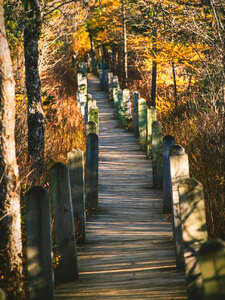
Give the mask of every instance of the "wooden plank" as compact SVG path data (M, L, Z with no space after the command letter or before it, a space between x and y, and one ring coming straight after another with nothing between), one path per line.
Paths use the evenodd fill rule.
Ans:
M171 217L163 214L163 199L162 190L152 190L152 168L151 161L146 160L146 154L139 150L138 138L131 133L119 127L118 121L113 114L113 105L108 99L106 93L99 91L100 87L99 80L89 73L88 90L97 101L100 119L99 136L99 204L97 212L87 217L87 224L86 243L78 248L78 257L80 273L80 282L61 285L56 288L55 299L119 299L149 299L154 300L167 299L186 299L185 273L176 271L175 261L174 242L172 236L172 228Z

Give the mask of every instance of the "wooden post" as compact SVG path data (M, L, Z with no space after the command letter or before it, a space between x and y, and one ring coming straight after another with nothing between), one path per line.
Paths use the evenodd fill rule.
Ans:
M110 96L112 92L113 84L113 73L112 72L108 72L108 81L107 79L108 83L108 88L109 98L111 101L111 97Z
M119 113L119 118L121 125L125 126L124 125L124 121L125 117L123 98L123 92L121 89L121 94L119 91L118 97Z
M146 136L147 118L147 114L146 103L145 99L142 99L142 98L138 100L138 123L139 141L142 151L146 149Z
M99 75L100 84L101 90L104 90L104 83L103 80L104 82L103 77L103 70L102 69L98 69Z
M151 158L151 154L152 138L152 124L155 120L156 122L156 109L153 107L149 107L151 108L147 108L147 131L146 136L147 134L146 141L147 145L146 154L147 159Z
M77 73L77 86L79 87L81 81L83 76L82 77L82 73Z
M85 111L85 125L88 121L88 111L89 103L91 103L93 101L92 96L91 94L87 94L86 96Z
M90 133L94 133L98 135L97 130L97 126L96 122L92 121L89 121L86 125L86 135L87 137Z
M64 164L60 163L56 163L50 170L50 174L51 190L53 205L54 222L54 226L56 245L56 254L59 258L59 264L56 270L56 281L60 283L64 282L68 282L73 280L78 279L78 271L77 256L75 235L73 214L70 183L68 168Z
M118 108L117 110L118 102L118 93L117 95L118 91L118 88L113 88L113 99L114 113L115 116L118 116L118 111L117 113Z
M28 287L29 299L36 300L43 300L54 299L53 282L52 248L50 222L51 218L48 191L42 187L37 186L32 188L25 194L26 208L26 232L27 236L26 238L27 260L28 282Z
M140 96L139 92L135 91L135 93L134 91L132 95L133 109L133 113L134 127L134 131L137 136L138 136L139 131L138 128L138 102L140 98Z
M84 182L84 161L83 152L77 149L73 149L72 151L68 153L68 165L70 177L71 192L72 198L72 206L73 210L74 224L76 236L78 241L85 242L86 222L85 205Z
M183 147L179 145L175 145L170 148L170 173L171 177L172 195L172 203L173 225L175 243L176 259L177 269L184 269L184 258L183 253L182 234L181 221L179 201L178 187L181 182L189 177L189 170L188 157Z
M80 108L82 116L85 118L85 113L86 99L86 94L84 93L80 93Z
M156 188L163 188L163 141L162 130L162 126L161 122L155 120L152 124L152 158L153 178L153 187Z
M97 107L97 105L96 100L92 99L89 99L88 104L88 113L90 108L91 107Z
M201 247L199 253L199 263L203 281L204 291L204 300L220 300L225 299L225 245L224 241L220 240L211 240L204 243Z
M98 135L91 133L86 138L86 208L89 210L94 210L98 208Z
M110 100L114 100L114 95L116 91L117 91L119 87L119 83L118 76L113 76L112 88L111 89L109 92L109 94Z
M108 74L109 70L107 69L103 69L103 87L106 92L108 92Z
M87 79L85 77L85 83L80 84L79 89L78 89L80 93L85 94L87 94L87 82L86 84Z
M132 120L131 102L130 99L130 91L128 89L124 89L123 92L123 105L122 103L124 113L122 121L123 125L128 129L130 127Z
M97 127L97 133L96 133L98 136L99 132L99 111L98 107L91 107L89 108L88 117L88 122L93 121L96 123Z
M203 291L203 286L201 274L199 265L198 260L198 252L202 244L207 241L208 238L206 226L205 205L202 185L194 179L189 178L181 182L178 189L179 193L180 208L181 216L182 232L184 253L185 267L187 286L187 292L189 300L204 300ZM211 299L215 299L213 296Z
M121 89L118 89L117 92L117 94L115 98L114 99L114 107L116 116L120 117L120 113L122 100L123 94Z
M170 153L170 148L175 144L175 140L173 136L170 135L166 135L163 139L163 197L164 209L164 213L171 213L172 201L172 189L171 184L170 165L170 161L169 157Z

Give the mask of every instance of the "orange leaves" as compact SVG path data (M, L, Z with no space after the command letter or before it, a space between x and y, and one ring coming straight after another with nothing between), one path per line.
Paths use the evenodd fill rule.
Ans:
M83 27L83 30L75 34L74 39L72 46L72 48L74 52L80 54L78 55L83 55L87 52L90 51L91 48L89 36L89 34Z

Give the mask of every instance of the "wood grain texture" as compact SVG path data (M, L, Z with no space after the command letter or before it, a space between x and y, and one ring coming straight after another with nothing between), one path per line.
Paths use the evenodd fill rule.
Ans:
M58 286L55 292L55 299L151 299L186 299L186 291L185 276L183 272L177 272L175 264L175 255L171 218L167 215L163 215L163 199L162 190L152 190L152 166L150 161L145 158L146 154L140 150L137 137L121 128L113 113L113 104L109 101L106 93L101 91L99 80L89 73L88 80L88 91L97 101L100 119L99 136L99 206L97 213L87 216L87 226L86 243L78 248L78 254L80 281Z

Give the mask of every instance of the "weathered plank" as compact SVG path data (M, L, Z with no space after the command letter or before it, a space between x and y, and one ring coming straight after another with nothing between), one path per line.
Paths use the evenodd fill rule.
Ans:
M80 273L80 282L61 285L56 289L55 299L154 299L186 299L185 276L183 272L177 272L175 262L174 242L172 238L172 225L170 217L163 214L163 203L162 190L152 190L152 168L151 161L147 160L145 152L139 150L138 139L133 133L127 132L121 128L113 113L113 105L107 98L106 93L100 91L100 84L97 78L89 74L88 91L97 101L99 109L100 130L99 141L99 205L97 213L87 216L86 244L78 247L78 257Z

